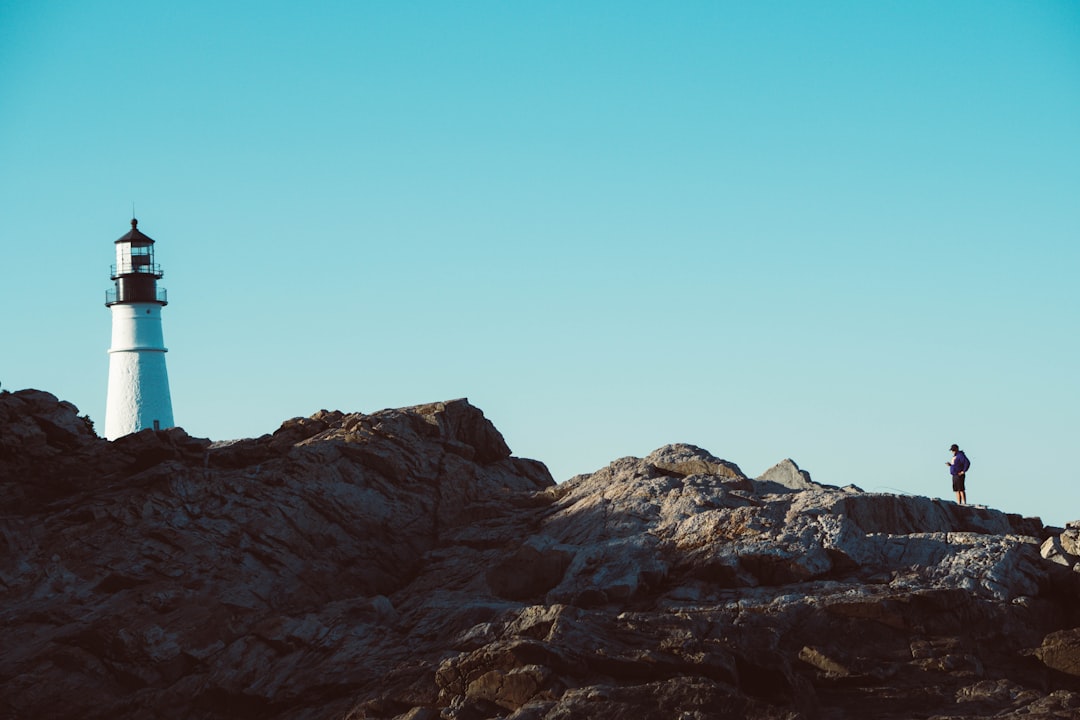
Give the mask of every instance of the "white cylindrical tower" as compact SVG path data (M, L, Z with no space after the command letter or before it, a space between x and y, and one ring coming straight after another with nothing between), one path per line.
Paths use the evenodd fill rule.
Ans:
M167 304L165 289L157 287L157 281L163 277L160 267L154 260L154 241L137 229L137 220L132 218L131 231L116 241L116 263L112 268L111 278L115 283L115 287L107 291L106 302L112 313L112 331L105 427L105 437L110 440L147 428L164 429L174 425L165 356L160 310Z

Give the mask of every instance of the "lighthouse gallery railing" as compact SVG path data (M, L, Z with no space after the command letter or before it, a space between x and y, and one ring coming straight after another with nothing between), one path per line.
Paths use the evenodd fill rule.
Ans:
M119 292L116 288L106 289L106 305L110 305L125 302L136 302L135 297L129 297L136 294L131 292L125 294ZM155 297L155 301L162 304L167 304L167 292L165 288L156 288ZM137 301L147 301L141 298Z

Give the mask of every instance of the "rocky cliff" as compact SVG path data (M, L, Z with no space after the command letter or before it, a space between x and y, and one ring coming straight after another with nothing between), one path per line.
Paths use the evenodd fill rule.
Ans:
M363 415L326 412L285 422L274 434L224 444L191 437L182 430L144 431L112 443L99 439L75 407L39 390L0 394L0 718L240 718L468 720L787 718L1070 718L1080 716L1080 528L1053 529L1033 519L925 498L877 494L819 484L788 460L756 479L700 448L674 444L556 485L542 463L513 457L500 434L478 409L461 400Z

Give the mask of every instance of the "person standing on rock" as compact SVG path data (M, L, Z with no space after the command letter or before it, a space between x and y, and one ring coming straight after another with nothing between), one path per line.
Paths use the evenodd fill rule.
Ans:
M966 490L965 485L966 473L970 466L970 462L964 452L960 450L957 444L952 444L950 450L953 454L953 458L947 462L952 479L952 489L956 493L957 503L961 505L966 504Z

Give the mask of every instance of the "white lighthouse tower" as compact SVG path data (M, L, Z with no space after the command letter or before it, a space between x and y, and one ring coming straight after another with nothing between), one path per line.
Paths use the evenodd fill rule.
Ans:
M105 437L110 440L147 428L164 429L174 425L165 356L161 318L161 309L167 304L166 291L156 286L163 273L154 258L154 241L137 229L137 220L132 218L130 232L115 241L117 263L112 267L111 278L116 285L106 293L106 304L112 312L112 325L107 402L105 420Z

